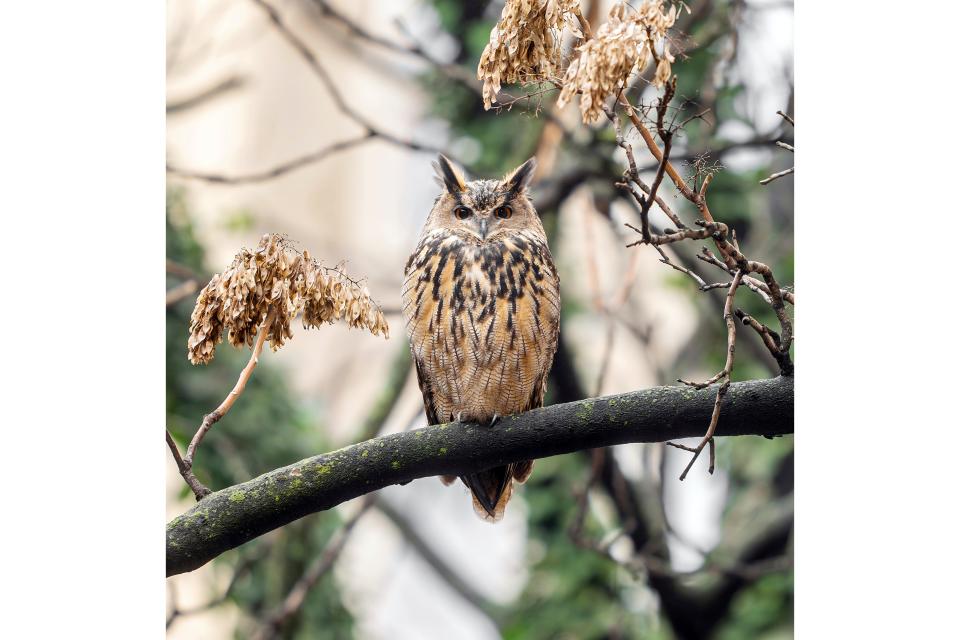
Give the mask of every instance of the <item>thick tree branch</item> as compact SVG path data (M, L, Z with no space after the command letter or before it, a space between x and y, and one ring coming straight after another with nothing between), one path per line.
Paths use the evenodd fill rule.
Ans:
M657 442L700 435L714 408L715 392L681 387L659 387L635 392L556 405L501 419L495 427L452 423L383 436L322 455L311 457L210 495L167 525L167 576L194 570L224 552L306 515L323 510L384 487L434 475L460 475L520 460L541 458L580 450L631 442ZM790 376L732 384L725 395L715 435L779 435L793 433L793 380Z

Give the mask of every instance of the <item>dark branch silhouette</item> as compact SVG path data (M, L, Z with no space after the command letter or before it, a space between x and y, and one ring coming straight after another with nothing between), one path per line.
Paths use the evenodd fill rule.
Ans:
M710 388L660 387L635 392L556 405L501 419L494 427L464 423L450 423L380 437L294 463L244 483L211 494L167 525L167 576L194 570L224 552L306 515L329 508L384 487L434 475L461 475L525 459L535 459L587 449L631 442L658 442L700 435L714 408L715 393ZM793 433L793 377L733 383L723 398L723 407L714 434L718 436L747 435L773 436Z

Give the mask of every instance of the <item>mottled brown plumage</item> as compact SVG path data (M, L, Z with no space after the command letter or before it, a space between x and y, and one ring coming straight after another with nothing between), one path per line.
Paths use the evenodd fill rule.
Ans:
M468 181L443 155L435 166L443 191L434 204L417 246L406 264L403 292L403 313L429 424L460 420L491 424L499 417L542 406L548 373L557 347L560 311L559 281L541 222L526 192L536 162L532 158L501 180ZM475 510L484 520L499 521L511 495L513 481L525 482L532 469L532 461L524 461L460 477L472 493ZM447 484L455 478L443 477Z

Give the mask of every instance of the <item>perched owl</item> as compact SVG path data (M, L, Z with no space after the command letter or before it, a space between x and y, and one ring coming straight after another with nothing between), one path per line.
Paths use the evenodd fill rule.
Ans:
M462 172L442 155L434 165L443 191L435 202L416 247L406 264L402 294L404 318L429 424L460 420L494 425L498 416L510 415L542 406L547 380L557 346L560 314L559 280L542 224L526 191L537 163L532 158L500 180L467 181ZM523 483L531 473L533 461L523 461L459 477L472 493L475 512L486 521L495 522L501 519L515 480ZM442 477L446 485L456 480L451 476Z

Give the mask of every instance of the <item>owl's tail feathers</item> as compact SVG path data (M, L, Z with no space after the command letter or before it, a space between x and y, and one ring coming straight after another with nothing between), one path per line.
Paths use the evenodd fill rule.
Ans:
M516 462L512 464L512 478L518 482L523 483L530 477L534 463L533 460ZM454 475L442 475L438 477L444 485L448 486L455 482L458 477Z
M501 520L507 503L511 497L513 480L512 471L512 465L507 465L460 477L472 494L474 510L481 519L492 523Z
M515 479L520 482L524 482L529 476L533 465L533 461L523 461L460 477L472 494L474 510L481 519L493 523L502 519L507 504L512 496L513 484Z

